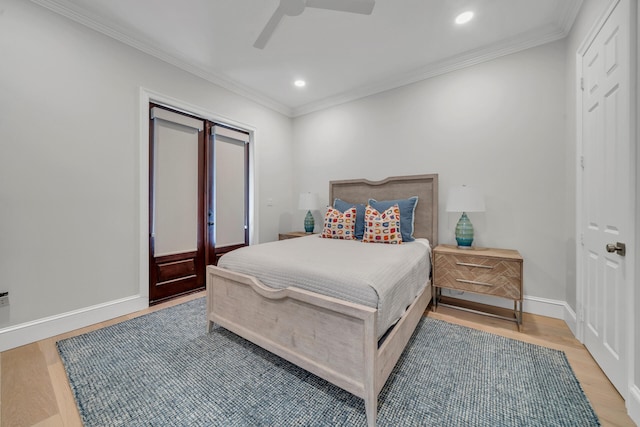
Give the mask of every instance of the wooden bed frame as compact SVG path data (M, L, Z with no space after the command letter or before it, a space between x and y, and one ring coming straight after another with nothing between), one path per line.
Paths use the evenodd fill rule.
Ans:
M377 398L431 299L431 281L426 277L427 285L379 346L376 331L377 309L340 300L297 288L275 289L267 287L254 277L213 266L207 266L207 315L209 332L215 323L318 376L364 400L368 425L375 426L377 414ZM400 199L418 195L419 199L416 207L414 233L416 237L427 237L434 248L437 244L438 174L393 177L377 182L362 180L330 181L330 202L337 198L353 203L367 203L368 197L380 200Z

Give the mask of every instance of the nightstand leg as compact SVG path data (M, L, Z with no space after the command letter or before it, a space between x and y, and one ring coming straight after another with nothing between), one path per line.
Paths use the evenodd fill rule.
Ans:
M435 312L437 308L438 300L438 289L437 287L432 285L432 311Z
M523 312L523 306L522 301L518 300L514 300L514 316L515 316L518 329L519 333L521 331L521 327L523 319L522 320Z
M521 299L520 304L520 321L519 326L521 326L523 321L523 302Z

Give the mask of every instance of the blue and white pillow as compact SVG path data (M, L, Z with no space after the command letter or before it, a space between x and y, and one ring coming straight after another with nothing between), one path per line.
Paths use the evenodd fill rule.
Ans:
M333 203L333 207L338 210L342 212L346 211L352 207L356 207L355 233L355 238L358 240L362 240L363 238L365 226L365 221L364 217L366 208L364 204L350 203L342 200L338 198L336 198Z

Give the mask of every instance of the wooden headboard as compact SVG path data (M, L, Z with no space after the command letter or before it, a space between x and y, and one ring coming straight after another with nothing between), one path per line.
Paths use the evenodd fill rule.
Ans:
M361 179L330 181L329 194L329 203L333 204L335 197L350 203L358 203L367 204L368 199L385 200L403 199L415 196L419 198L416 207L414 221L414 236L428 239L433 248L438 244L438 174L425 174L420 175L392 177L379 181L372 181Z

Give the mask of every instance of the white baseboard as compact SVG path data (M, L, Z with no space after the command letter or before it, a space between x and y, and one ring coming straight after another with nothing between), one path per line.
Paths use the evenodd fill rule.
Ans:
M525 295L523 299L523 312L550 317L563 320L567 323L573 332L575 328L575 314L568 304L564 301L555 300ZM507 299L487 296L465 292L454 291L446 289L442 289L442 294L444 295L479 303L500 307L508 309L513 309L513 302ZM573 318L573 329L570 323Z
M84 327L144 309L149 306L148 298L136 295L133 296L53 316L0 329L0 351L4 351Z
M633 422L640 426L640 388L635 385L630 388L626 405L628 413Z
M572 332L574 336L580 340L577 329L577 316L574 310L570 307L568 303L564 302L564 319L566 323Z

